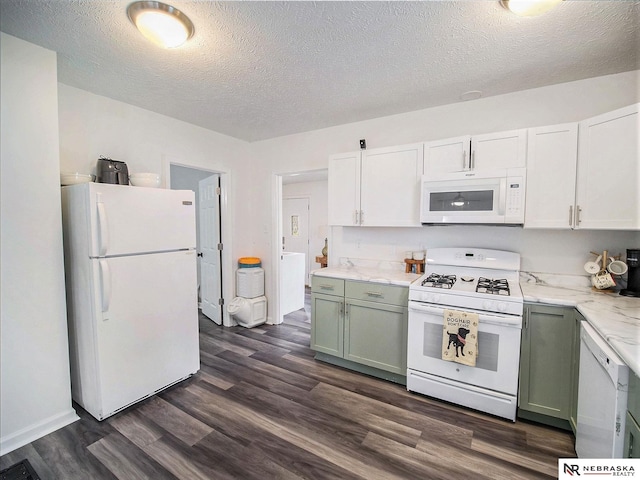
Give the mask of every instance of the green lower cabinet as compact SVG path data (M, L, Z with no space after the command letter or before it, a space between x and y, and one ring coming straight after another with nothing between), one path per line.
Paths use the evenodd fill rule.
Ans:
M399 383L406 383L406 358L408 315L408 287L313 276L312 280L311 311L311 336L310 347L317 352L316 358L331 363Z
M575 369L574 362L576 320L573 308L556 307L534 304L525 304L522 334L519 385L518 416L569 430L570 426L569 420L571 416Z
M408 312L407 308L393 305L387 305L364 301L347 299L346 305L344 345L344 358L376 368L406 376L406 357Z
M344 350L344 298L338 296L314 293L311 294L311 332L310 347L316 351L328 354L342 357Z
M574 435L576 434L577 422L578 398L579 377L580 355L580 329L581 322L586 319L576 310L574 314L573 360L572 359L571 390L571 401L569 423Z
M633 458L637 459L640 458L640 428L631 414L627 411L626 417L624 451L624 458Z
M640 428L638 424L640 420L640 380L635 373L630 372L629 379L629 383L628 402L625 427L624 458L640 458Z

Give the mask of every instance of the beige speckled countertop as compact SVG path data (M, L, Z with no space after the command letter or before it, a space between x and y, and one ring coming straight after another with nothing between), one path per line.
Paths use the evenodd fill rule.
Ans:
M640 298L626 297L613 293L594 291L589 282L588 277L568 276L522 272L520 283L525 302L531 302L562 306L575 307L635 373L640 376Z

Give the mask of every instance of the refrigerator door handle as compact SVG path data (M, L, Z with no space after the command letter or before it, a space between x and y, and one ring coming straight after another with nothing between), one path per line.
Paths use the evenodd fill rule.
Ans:
M99 261L101 277L101 292L102 308L102 312L107 312L109 309L111 298L111 276L108 261L105 259Z
M100 194L98 194L97 208L99 227L99 256L103 256L106 255L108 248L108 229L107 216L105 207L104 203L100 200Z

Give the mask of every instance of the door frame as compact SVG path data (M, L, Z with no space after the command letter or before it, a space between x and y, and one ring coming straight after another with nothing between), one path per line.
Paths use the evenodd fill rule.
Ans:
M280 258L282 250L283 224L282 218L283 210L282 202L283 198L282 187L282 177L294 174L312 173L326 170L326 167L299 171L273 172L271 176L271 186L272 212L271 225L273 225L272 231L271 254L271 266L273 273L271 276L270 288L272 293L270 301L271 305L269 309L271 313L267 321L268 324L279 324L283 322L283 317L280 306L280 291L281 279ZM331 248L332 241L329 245L329 255L331 255ZM331 228L329 234L331 236Z
M164 187L169 189L171 185L170 172L170 166L173 165L209 173L220 175L221 194L220 199L220 216L221 240L224 246L221 256L222 292L222 297L225 303L222 307L222 326L229 327L237 324L232 318L225 307L234 296L234 277L233 270L232 241L231 234L233 227L233 219L231 213L231 207L229 201L229 191L232 184L232 174L226 170L204 167L192 164L181 159L171 158L167 156L163 156L163 167Z

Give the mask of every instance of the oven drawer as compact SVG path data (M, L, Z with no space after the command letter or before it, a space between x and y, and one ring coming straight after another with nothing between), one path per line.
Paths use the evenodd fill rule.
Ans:
M381 303L406 307L408 302L408 297L409 291L408 287L392 285L388 285L372 282L345 281L345 297L353 299L368 301L377 303Z
M345 287L344 289L345 282L343 279L339 279L330 277L318 276L314 275L312 278L312 282L311 291L314 293L319 293L331 295L344 296Z

